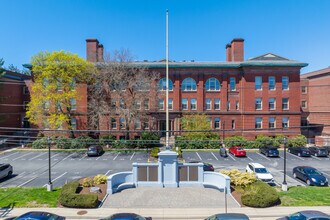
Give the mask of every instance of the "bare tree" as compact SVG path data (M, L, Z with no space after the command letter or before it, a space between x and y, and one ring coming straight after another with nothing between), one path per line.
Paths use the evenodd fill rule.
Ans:
M98 71L93 77L93 81L89 86L89 98L88 103L89 111L89 124L91 129L100 129L100 125L102 122L111 123L112 119L116 120L119 119L120 128L126 131L125 136L128 140L130 127L134 122L139 121L140 124L148 120L149 114L150 112L154 111L157 106L158 98L157 82L159 78L159 74L148 70L132 62L132 56L128 50L121 49L120 51L115 51L113 58L107 58L105 62L97 64Z

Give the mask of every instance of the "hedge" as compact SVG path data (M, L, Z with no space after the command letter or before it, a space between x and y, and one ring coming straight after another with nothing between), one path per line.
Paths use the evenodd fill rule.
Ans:
M175 146L180 148L183 149L215 149L220 148L221 142L218 136L211 137L206 139L194 138L182 136L177 136L175 140Z
M261 208L269 207L278 204L280 201L279 196L274 188L269 185L268 184L261 181L256 181L245 188L245 190L241 198L242 203L245 205L250 207Z
M66 184L62 187L62 190L59 199L60 204L64 206L64 207L75 208L93 208L97 207L98 203L98 196L96 195L78 194L76 193L79 186L80 185L78 181L74 181Z

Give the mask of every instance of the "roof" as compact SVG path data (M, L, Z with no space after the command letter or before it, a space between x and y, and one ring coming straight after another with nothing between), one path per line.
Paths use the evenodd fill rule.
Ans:
M325 76L330 75L330 67L326 68L319 70L307 73L300 75L300 78L303 79L314 78L321 77Z
M253 167L258 168L266 168L264 166L258 163L248 163L251 164Z
M10 71L6 71L4 75L1 76L5 78L12 79L22 81L26 80L27 79L31 79L31 76L15 72Z
M308 210L304 211L301 211L299 212L308 218L311 217L330 217L330 216L322 212L314 210Z

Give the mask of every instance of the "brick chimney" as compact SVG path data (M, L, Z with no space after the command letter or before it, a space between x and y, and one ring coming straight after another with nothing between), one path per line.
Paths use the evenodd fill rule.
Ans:
M93 38L88 38L90 39L86 39L86 57L87 61L94 62L98 62L98 58L99 58L98 54L99 46L99 41L97 39Z
M99 62L104 62L104 48L102 44L99 44L97 49L98 61Z
M232 61L231 52L231 44L227 44L226 47L226 61L228 62Z
M244 61L244 39L240 38L234 38L231 42L231 57L232 61L237 62Z

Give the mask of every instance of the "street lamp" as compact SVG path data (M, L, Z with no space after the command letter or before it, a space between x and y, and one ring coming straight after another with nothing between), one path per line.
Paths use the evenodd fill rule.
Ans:
M283 191L287 191L288 189L287 183L286 180L286 149L287 141L287 137L284 137L283 141L284 145L284 177L282 185L282 189Z
M49 168L49 181L47 185L47 191L52 191L53 186L52 188L51 173L51 148L50 150L51 145L50 141L50 137L47 138L48 146L48 158L49 164L48 162Z

